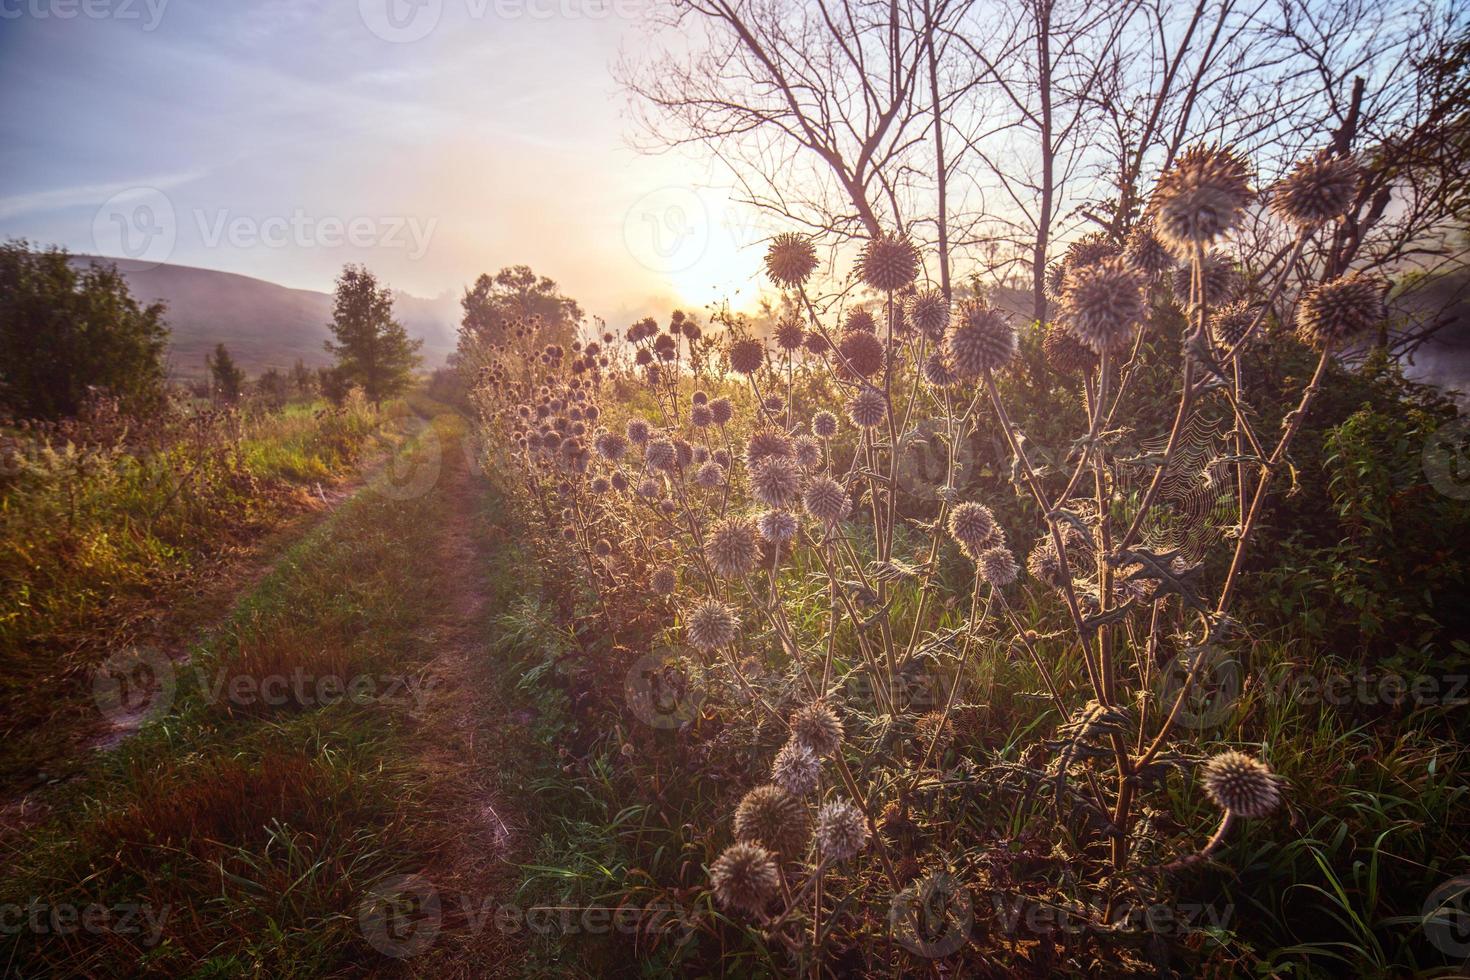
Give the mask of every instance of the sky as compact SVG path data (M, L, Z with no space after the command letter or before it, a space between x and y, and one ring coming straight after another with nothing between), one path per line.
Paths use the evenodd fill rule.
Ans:
M343 263L364 262L392 287L423 297L460 293L478 274L521 262L554 279L589 312L616 326L678 306L694 309L727 299L740 309L753 306L764 235L759 220L729 200L729 179L698 156L646 155L629 148L628 100L611 73L620 51L644 43L640 0L0 0L0 238L18 237L88 253L225 270L300 288L329 290Z

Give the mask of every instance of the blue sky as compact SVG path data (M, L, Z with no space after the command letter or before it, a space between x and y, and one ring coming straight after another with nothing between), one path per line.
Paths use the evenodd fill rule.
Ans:
M241 272L295 287L326 289L343 262L365 262L394 286L425 297L458 290L478 273L521 261L556 279L586 307L614 321L730 297L758 269L760 233L725 201L722 179L700 159L642 156L626 147L625 100L608 70L622 47L640 42L635 0L0 0L0 83L7 95L0 113L0 234L94 252Z

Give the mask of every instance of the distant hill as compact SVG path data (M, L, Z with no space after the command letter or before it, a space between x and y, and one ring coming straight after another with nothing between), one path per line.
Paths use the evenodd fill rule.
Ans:
M157 265L81 255L72 257L74 265L113 264L127 278L132 295L142 303L165 302L171 335L169 366L172 376L184 381L205 376L205 357L222 341L247 374L254 376L272 367L287 369L299 358L312 367L331 363L323 348L332 314L333 298L329 293L289 288L246 276L179 265ZM424 366L437 367L454 348L459 312L458 298L448 295L432 300L395 292L395 315L412 337L423 339Z

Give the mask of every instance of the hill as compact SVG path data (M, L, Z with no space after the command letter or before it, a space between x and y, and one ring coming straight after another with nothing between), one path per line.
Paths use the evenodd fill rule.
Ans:
M170 375L186 381L205 375L205 357L222 341L247 373L254 376L271 367L288 368L299 358L312 367L331 363L322 345L328 339L333 300L329 293L291 288L243 275L179 265L155 265L127 260L74 255L74 264L110 263L123 273L134 296L142 303L161 301L167 305L166 319L172 332L169 359ZM395 314L411 336L423 340L424 366L437 367L454 347L459 313L458 301L452 294L429 300L397 291L395 295Z

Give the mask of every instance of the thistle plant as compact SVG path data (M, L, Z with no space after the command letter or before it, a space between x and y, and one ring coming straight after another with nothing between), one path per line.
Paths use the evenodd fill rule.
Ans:
M562 545L559 561L579 574L581 618L618 648L661 642L684 650L711 694L703 713L746 735L759 771L729 808L720 851L706 857L713 904L819 959L835 894L880 910L913 879L947 872L936 844L921 856L915 835L952 842L970 832L961 812L940 828L909 829L908 812L945 792L1050 800L1058 819L1046 830L1082 870L1133 880L1216 855L1232 822L1267 817L1288 793L1263 762L1231 749L1200 765L1202 793L1225 814L1211 839L1178 855L1162 854L1141 821L1171 775L1190 771L1204 749L1181 722L1210 665L1244 641L1231 604L1272 491L1335 351L1385 318L1382 282L1354 273L1300 289L1293 326L1317 352L1316 366L1276 433L1265 429L1241 360L1284 294L1301 251L1351 204L1357 175L1350 162L1319 154L1270 191L1269 212L1295 236L1291 258L1267 281L1246 281L1230 233L1259 201L1246 160L1229 148L1195 146L1159 177L1145 215L1119 240L1093 235L1069 247L1051 273L1052 323L1024 325L988 296L948 297L924 278L932 259L898 229L864 242L846 289L833 298L815 292L816 245L789 232L771 242L764 268L783 298L769 338L726 310L704 327L682 314L663 327L648 319L598 345L547 346L529 374L506 351L484 350L475 400L523 486L529 514ZM989 650L1028 662L1050 707L1046 728L1013 757L959 752L957 733L980 708L963 689ZM1066 445L1041 446L1011 410L1022 332L1041 331L1046 367L1075 394L1082 423ZM942 470L932 497L916 501L906 489L905 441L922 421L935 431ZM1210 476L1230 527L1204 534L1174 513L1177 486ZM1139 390L1166 350L1178 349L1171 422L1139 415ZM1002 447L1011 486L982 494L962 471L963 453L978 438ZM1191 434L1207 412L1229 420L1228 450L1203 460ZM931 698L916 697L913 677L937 679Z

